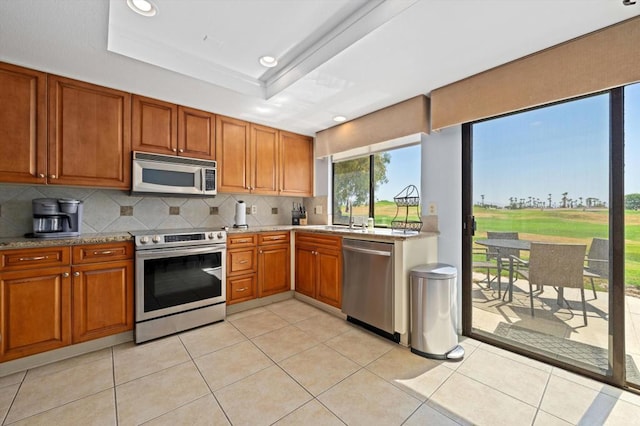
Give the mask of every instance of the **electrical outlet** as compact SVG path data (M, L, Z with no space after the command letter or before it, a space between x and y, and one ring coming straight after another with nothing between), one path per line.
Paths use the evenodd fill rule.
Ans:
M256 213L257 215L257 206L255 205L251 205L251 214L255 215Z
M315 206L314 210L314 214L322 214L323 210L323 209L322 205L319 205Z
M435 202L431 202L430 204L429 202L428 209L429 215L436 215L437 213L437 206Z

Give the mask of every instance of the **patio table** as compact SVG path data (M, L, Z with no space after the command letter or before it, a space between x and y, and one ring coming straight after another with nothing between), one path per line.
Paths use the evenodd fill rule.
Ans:
M500 248L509 249L514 249L528 251L531 249L531 241L527 240L513 239L481 239L474 242L478 244L484 246L498 249L498 254ZM509 256L509 280L508 284L509 302L512 302L513 298L513 259Z

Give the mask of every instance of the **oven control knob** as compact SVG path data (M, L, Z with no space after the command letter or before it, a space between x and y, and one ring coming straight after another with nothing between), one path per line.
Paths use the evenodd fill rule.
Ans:
M157 235L155 235L152 239L153 243L159 243L161 240L161 238Z
M223 239L223 235L220 231L217 235L218 240L219 239Z
M141 236L139 240L141 244L145 244L149 241L147 236Z
M209 239L215 239L215 234L213 233L209 233L207 237Z

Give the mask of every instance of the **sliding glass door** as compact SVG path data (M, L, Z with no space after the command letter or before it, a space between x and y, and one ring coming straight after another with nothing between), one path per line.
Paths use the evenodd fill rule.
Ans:
M635 366L640 366L640 84L635 84L624 88L625 156L625 216L625 227L624 231L625 251L624 267L625 281L625 335L626 358ZM637 369L627 369L626 378L630 386L640 388L640 375Z
M612 225L611 190L612 130L617 124L612 115L612 95L608 92L466 125L464 133L466 150L464 184L467 189L464 210L467 233L465 240L465 266L470 273L465 275L465 333L575 370L615 382L611 319L626 307L613 305L610 275L612 260L610 244ZM629 357L627 371L637 371L640 362Z

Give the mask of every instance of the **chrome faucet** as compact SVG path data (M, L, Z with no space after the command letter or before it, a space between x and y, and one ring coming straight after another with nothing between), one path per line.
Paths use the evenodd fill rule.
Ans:
M353 204L351 199L348 199L347 202L347 207L349 211L349 228L352 229L354 228L354 225L352 212L353 208Z

